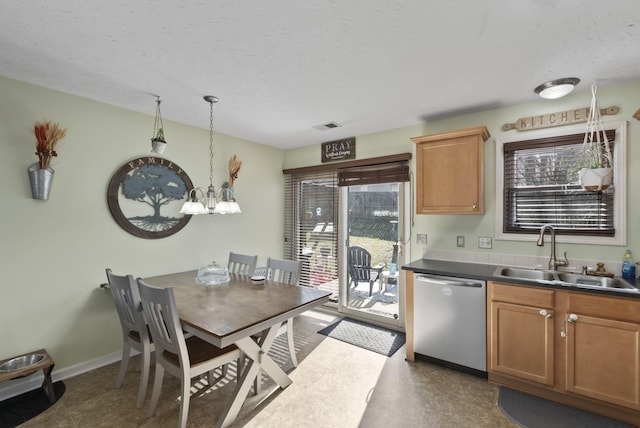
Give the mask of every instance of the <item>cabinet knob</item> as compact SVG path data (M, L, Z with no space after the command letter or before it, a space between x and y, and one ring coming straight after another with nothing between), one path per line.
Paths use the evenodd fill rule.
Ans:
M545 318L550 319L552 318L552 314L547 311L548 310L543 309L539 311L540 315L544 316Z
M477 204L473 204L472 207L473 211L476 211L478 208Z
M578 320L579 319L578 315L574 314L569 314L567 321L570 323L572 323Z

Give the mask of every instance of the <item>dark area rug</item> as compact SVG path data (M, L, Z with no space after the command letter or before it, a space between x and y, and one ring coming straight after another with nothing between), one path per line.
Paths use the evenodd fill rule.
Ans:
M383 355L390 356L394 354L406 341L406 337L404 333L369 324L348 318L344 318L318 331L318 333Z
M628 424L585 411L504 387L500 387L498 404L502 412L517 425L524 428L565 428L569 427L592 428L633 428L633 425Z
M40 414L55 404L50 403L45 393L42 388L38 388L0 402L0 427L4 428L15 427ZM65 385L61 380L53 384L55 395L58 401L65 391Z

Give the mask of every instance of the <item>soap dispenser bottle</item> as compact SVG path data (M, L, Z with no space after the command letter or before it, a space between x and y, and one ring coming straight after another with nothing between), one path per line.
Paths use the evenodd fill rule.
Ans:
M633 262L631 251L627 249L624 254L622 264L622 277L626 279L634 279L635 275L635 265Z

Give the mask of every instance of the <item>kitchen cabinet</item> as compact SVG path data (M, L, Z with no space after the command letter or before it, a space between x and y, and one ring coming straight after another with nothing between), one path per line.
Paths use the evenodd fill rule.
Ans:
M488 344L490 357L488 371L514 376L530 381L552 386L554 382L554 295L554 290L517 287L496 283L491 283L489 289L490 300L488 309L489 319Z
M636 303L626 300L575 294L569 294L566 321L566 391L608 402L640 410L640 312Z
M416 146L416 213L421 214L484 214L484 142L491 136L485 126L412 138Z
M489 381L638 425L640 421L640 300L637 299L539 287L508 284L490 281L488 285L487 329L488 333L488 375Z

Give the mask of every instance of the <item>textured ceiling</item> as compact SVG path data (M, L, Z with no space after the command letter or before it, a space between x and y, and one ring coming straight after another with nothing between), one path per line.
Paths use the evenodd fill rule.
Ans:
M636 0L468 0L446 1L416 0L284 0L254 1L190 0L28 1L3 0L0 15L0 75L153 115L156 95L161 95L163 118L208 129L209 106L201 97L209 93L221 99L215 107L215 131L286 149L420 123L426 120L535 100L534 87L547 80L575 76L582 80L577 90L587 91L594 80L602 87L640 79L640 3ZM343 126L322 132L313 126L333 121Z

